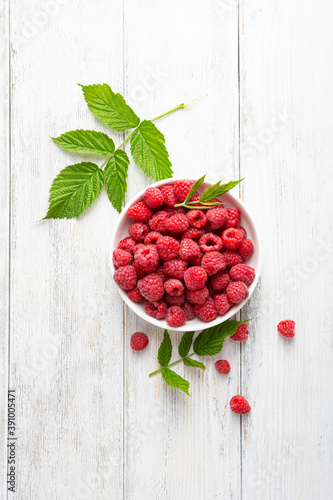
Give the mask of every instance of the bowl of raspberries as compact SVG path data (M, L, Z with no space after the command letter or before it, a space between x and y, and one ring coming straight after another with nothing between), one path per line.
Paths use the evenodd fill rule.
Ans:
M253 220L243 203L227 192L212 201L201 204L199 200L203 192L212 185L204 181L187 201L195 181L187 179L167 179L153 184L141 192L125 206L115 227L112 245L113 278L124 301L141 318L159 327L181 331L200 330L208 326L214 326L228 319L241 309L252 294L259 278L261 261L259 240Z

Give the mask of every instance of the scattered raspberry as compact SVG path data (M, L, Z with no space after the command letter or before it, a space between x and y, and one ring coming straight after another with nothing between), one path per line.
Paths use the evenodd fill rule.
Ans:
M222 271L224 272L219 272L214 275L211 280L211 285L214 290L222 290L226 288L230 282L230 279L228 271Z
M284 336L289 338L294 337L295 333L294 328L295 330L295 322L292 320L284 320L279 323L277 327L278 332L282 334Z
M145 245L156 245L157 241L162 237L161 233L160 233L156 231L150 231L147 235L144 240Z
M128 265L121 267L117 270L115 272L113 276L115 282L122 288L126 290L130 290L134 288L136 286L137 280L137 274L133 266L129 265Z
M182 234L182 239L186 238L193 239L198 239L205 234L205 229L190 227L189 226L188 230L183 233Z
M183 232L187 230L189 226L189 222L185 214L176 214L174 215L173 215L166 221L165 226L167 230L175 233L179 233Z
M196 257L200 256L201 252L199 246L196 242L191 239L187 238L184 238L181 242L179 252L179 256L184 260L190 260Z
M148 315L153 317L157 319L162 319L165 317L167 310L167 304L162 300L157 301L153 302L149 302L147 299L144 306L145 307L145 311Z
M133 250L137 243L132 237L126 237L119 242L117 248L119 249L126 250L130 252L133 252Z
M206 217L210 224L210 226L212 230L217 229L221 227L225 224L228 219L228 214L226 209L220 208L212 208L207 211L206 216Z
M204 253L212 251L219 251L221 250L223 245L220 237L213 233L206 233L200 238L199 243L200 248Z
M223 252L223 256L224 256L227 267L231 267L236 265L242 262L242 257L236 252L229 250L227 250Z
M162 193L161 190L155 187L148 187L145 192L143 196L143 199L147 206L154 209L162 205L164 201L164 198Z
M138 288L143 297L148 300L152 302L158 301L163 297L164 293L163 283L161 278L155 273L152 273L138 281Z
M236 331L230 338L235 341L240 341L238 342L244 341L248 339L248 333L249 335L248 329L248 325L247 323L243 323L238 327Z
M189 302L185 301L184 306L183 304L182 308L185 314L186 318L186 320L190 320L194 318L195 317L195 313L193 307Z
M137 278L140 279L141 279L147 275L148 273L144 270L141 267L136 260L132 264L134 268L137 273Z
M164 204L170 207L174 207L178 202L178 198L176 196L173 185L170 184L168 185L161 186L160 191L161 191L164 198Z
M234 228L238 227L241 219L241 215L239 210L236 208L227 208L227 220L225 223L225 228L229 228L234 227Z
M128 291L128 297L129 297L131 301L136 302L140 302L143 298L143 297L140 292L138 288L136 287L133 289Z
M163 264L163 270L168 276L182 280L184 278L184 274L187 269L188 263L180 258L176 258L165 262Z
M183 292L183 294L177 297L178 296L173 296L166 294L165 299L167 303L173 306L179 306L179 307L183 305L185 301L185 295Z
M214 305L214 301L210 296L203 305L196 304L194 307L195 314L201 319L206 322L209 322L214 320L217 316L217 312Z
M171 296L175 296L177 297L181 296L184 292L184 286L180 280L173 278L171 278L164 283L164 288L167 293Z
M191 188L194 183L194 181L188 180L181 180L179 181L175 181L174 186L174 191L179 202L183 203L185 200Z
M217 371L221 374L228 374L230 371L230 365L228 361L226 360L219 360L215 362L215 367Z
M214 297L214 304L216 309L220 315L223 315L230 309L231 305L228 298L227 294L219 294Z
M146 224L138 223L134 223L129 226L128 231L131 237L135 239L135 240L139 242L143 241L146 235L148 234L149 230L149 226Z
M190 225L195 228L201 228L206 225L207 219L205 215L202 210L189 210L191 211L187 212L187 217Z
M237 395L233 397L232 397L230 401L230 407L232 411L238 414L245 414L250 412L251 408L248 402L243 396Z
M219 271L223 271L226 267L226 263L223 255L219 252L215 251L211 251L204 254L203 259L202 257L201 265L205 270L209 276L211 276Z
M150 227L152 231L156 231L162 234L166 232L166 230L165 223L168 218L167 212L163 211L158 211L153 215L149 221L149 227Z
M164 236L158 240L156 244L156 247L158 251L160 258L165 261L173 259L177 256L179 251L180 245L178 241L176 239L169 236Z
M239 281L237 282L233 282L228 285L227 290L226 289L229 302L236 304L240 303L242 301L248 297L249 293L247 286L243 283L243 282Z
M172 307L168 308L166 317L166 321L170 327L176 328L182 326L186 321L186 316L183 310L178 306L170 306Z
M144 350L147 346L149 342L149 340L146 334L141 332L136 332L131 336L130 343L131 348L136 351L140 351Z
M152 210L143 202L138 202L134 204L127 210L127 214L129 218L136 222L144 223L148 222L152 215Z
M253 242L249 239L244 239L238 249L238 253L244 260L251 256L252 255L254 250L254 246Z
M188 290L186 296L188 302L201 305L205 303L209 295L209 291L207 287L205 286L201 288L196 290Z
M163 285L169 278L169 277L164 271L162 266L160 266L155 270L155 274L157 274L162 279Z
M115 267L121 267L130 264L133 258L132 254L126 250L116 249L113 253L113 263Z
M230 271L230 276L233 281L241 281L245 283L248 287L251 285L255 278L255 269L245 264L239 264L237 265L232 267Z
M159 262L159 255L155 245L143 245L139 248L139 244L134 250L134 257L135 261L139 264L140 268L147 272L147 273L151 273L157 269Z
M230 228L225 230L222 234L222 240L223 244L227 249L232 250L237 250L237 249L240 245L243 239L243 233L237 229L235 228Z
M205 270L201 267L199 266L193 266L185 271L184 276L185 283L188 289L191 290L196 290L203 287L206 283L207 279L207 274Z

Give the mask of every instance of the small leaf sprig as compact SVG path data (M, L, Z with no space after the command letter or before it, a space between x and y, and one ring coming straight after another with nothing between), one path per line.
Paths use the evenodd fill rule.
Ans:
M207 174L205 174L194 183L191 188L184 202L178 204L174 206L179 207L185 207L191 209L207 209L216 207L224 203L217 199L240 183L243 179L238 180L234 181L230 181L224 184L221 184L221 180L205 189L200 196L199 200L192 200L193 196L204 181Z
M182 391L189 396L190 383L175 372L169 368L179 363L183 363L187 366L198 368L205 370L206 368L204 364L191 358L195 355L204 356L212 356L218 354L221 350L226 339L235 333L238 327L242 324L251 320L234 321L234 320L228 320L213 327L202 330L193 342L193 351L189 354L195 332L185 332L179 344L178 352L181 357L170 364L172 353L172 344L170 336L167 330L164 331L164 336L158 351L157 359L161 367L150 374L149 377L161 372L163 380L169 385Z

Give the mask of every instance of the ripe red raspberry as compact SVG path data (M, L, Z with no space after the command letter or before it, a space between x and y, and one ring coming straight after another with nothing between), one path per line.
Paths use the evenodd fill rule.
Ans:
M211 276L219 271L223 271L226 267L226 263L223 254L220 253L216 251L212 251L205 253L201 261L201 265L205 270L209 276Z
M190 320L194 318L195 317L195 313L193 307L189 302L185 301L184 306L183 304L182 308L185 314L186 318L186 320Z
M207 274L205 270L201 267L199 266L193 266L185 271L184 276L185 283L187 288L190 290L196 290L203 287L206 283L207 279Z
M193 258L197 257L201 254L199 246L196 242L191 239L187 238L186 238L181 241L179 252L179 256L184 260L189 260Z
M205 255L200 249L200 253L197 256L193 257L189 260L190 264L191 264L195 266L201 266L201 263L204 255Z
M162 193L159 188L153 187L148 187L145 192L143 196L143 199L147 206L154 209L162 205L164 201L164 198Z
M230 279L228 271L222 271L224 272L219 272L214 275L211 280L211 285L214 290L222 290L226 288L230 282Z
M209 322L214 320L217 316L217 312L214 305L214 301L210 296L202 306L198 304L194 305L194 310L196 314L199 318L205 322Z
M181 307L184 304L185 300L185 295L183 292L183 294L177 297L178 296L173 296L166 294L165 299L167 303L173 306L177 306Z
M238 227L241 220L241 216L240 211L236 208L227 208L227 220L225 223L225 228L229 228L234 227L234 228Z
M116 270L113 276L115 282L122 288L126 290L130 290L134 288L136 286L137 280L137 274L133 266L129 265L125 265L127 266L120 267L117 271Z
M243 282L239 281L237 282L233 282L228 285L227 290L226 290L229 302L236 304L240 303L242 301L248 297L249 293L247 286Z
M156 231L150 231L145 238L144 242L146 246L147 245L156 245L157 241L162 237L162 234Z
M189 222L187 218L184 214L175 214L177 215L173 215L166 221L165 226L167 230L175 233L179 233L183 232L187 230L189 226Z
M148 234L149 230L149 226L146 224L138 223L134 223L129 226L128 231L131 237L135 239L135 240L139 242L143 241L144 237Z
M164 204L170 207L174 207L178 202L178 198L176 196L173 185L169 184L170 185L164 185L160 187L160 191L161 191L164 198Z
M237 395L233 397L232 397L230 401L230 407L232 411L238 414L245 414L250 412L251 408L248 402L243 396Z
M239 341L239 342L247 340L249 332L248 331L248 327L247 323L243 323L238 327L236 331L230 338L235 341Z
M140 292L144 298L152 302L158 301L163 297L164 293L164 289L162 280L156 273L152 273L147 276L140 280L139 280L137 285Z
M169 278L169 277L164 271L162 266L160 266L155 270L155 274L157 274L162 279L163 285Z
M132 237L126 237L119 242L117 248L119 249L126 250L130 252L133 252L133 250L137 243Z
M178 241L176 239L169 236L163 236L157 241L156 245L160 258L165 261L173 259L177 256L179 251L180 245Z
M130 264L133 258L132 254L126 250L116 249L113 253L113 263L115 267L121 267Z
M242 232L243 236L243 240L244 239L247 237L247 233L244 227L240 226L237 228L237 229Z
M180 280L173 278L171 278L164 283L164 288L167 293L171 296L175 296L179 297L180 296L184 293L184 286Z
M142 269L140 265L139 265L137 261L134 261L133 264L132 264L137 273L137 278L140 279L144 278L147 274L149 274L148 272Z
M227 267L231 267L241 263L242 262L242 258L237 252L229 250L227 250L223 252L223 254Z
M215 234L210 232L211 233L207 233L200 238L199 243L200 248L204 253L212 251L219 251L221 250L223 245L222 242L221 238Z
M165 223L168 218L167 212L163 211L159 211L154 214L153 215L149 221L149 227L150 227L152 231L156 231L162 234L166 232Z
M187 217L190 225L195 228L201 228L206 225L207 219L205 215L202 210L197 210L193 209L195 210L189 210L189 212L187 212Z
M251 267L245 264L239 264L237 265L232 267L230 271L230 276L233 281L241 281L245 283L248 287L251 285L255 278L255 270Z
M147 299L145 302L144 308L145 306L145 311L148 315L153 317L157 319L162 319L165 317L167 310L167 304L162 300L157 301L153 302L149 302Z
M295 333L294 329L295 327L295 322L292 320L284 320L279 323L277 327L278 332L282 334L284 336L290 338L290 337L294 337Z
M214 304L216 309L220 315L223 315L230 309L231 305L228 299L227 294L219 294L214 297Z
M132 349L136 351L140 351L144 350L147 346L149 342L149 340L146 334L141 332L135 332L131 337L130 341L130 345Z
M206 217L210 224L210 226L212 230L217 229L221 227L225 224L228 219L228 215L227 210L219 207L215 208L213 208L207 211L206 216Z
M176 195L179 202L183 203L185 200L191 188L194 183L194 181L188 180L178 180L180 181L175 181L174 186L174 190Z
M230 371L230 365L228 361L226 360L219 360L215 362L215 367L217 371L221 374L228 374Z
M254 248L253 242L249 239L244 239L239 247L237 251L238 253L244 260L251 256L253 254Z
M128 291L127 294L131 301L136 302L140 302L143 298L143 297L137 287L133 289Z
M140 201L134 204L127 210L127 214L129 218L136 222L144 223L148 222L152 215L152 211L145 203Z
M166 317L166 321L170 327L175 328L182 326L186 321L186 317L184 311L178 306L170 306L172 307L168 308Z
M186 238L193 239L198 239L205 234L205 229L199 228L189 227L187 231L186 231L181 235L182 239Z
M195 304L199 304L201 305L205 303L209 295L209 291L207 287L205 286L201 288L196 290L188 290L186 296L188 302Z
M159 262L159 255L155 245L143 245L139 248L139 244L134 251L134 259L145 272L151 273L157 269Z
M227 249L232 250L237 250L237 249L240 245L243 239L243 233L237 229L235 228L230 228L225 230L222 234L222 240L223 244Z
M168 217L170 217L177 214L182 214L186 215L186 209L183 207L171 207L165 206L164 208L162 207L165 212L167 213Z
M184 278L184 274L187 268L188 264L187 262L179 258L177 258L164 262L163 265L163 270L168 276L182 280Z

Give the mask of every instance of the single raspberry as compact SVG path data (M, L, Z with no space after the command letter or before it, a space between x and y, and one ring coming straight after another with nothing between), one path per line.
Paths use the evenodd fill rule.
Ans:
M178 241L176 239L169 236L164 236L158 240L156 244L156 247L158 251L160 258L165 261L173 259L177 256L179 251L180 245Z
M289 338L295 336L295 332L294 330L295 326L295 322L292 320L284 320L279 323L277 327L278 332L282 334L284 336Z
M119 249L126 250L130 252L133 252L133 250L137 243L132 237L126 237L119 242L117 248Z
M159 255L155 245L143 245L142 248L140 244L140 248L135 248L134 253L134 259L145 272L151 273L157 269L159 262Z
M243 396L237 395L233 397L232 397L230 401L230 407L232 411L238 414L245 414L250 412L251 408L248 402Z
M228 250L227 250L223 252L223 254L227 267L231 267L236 265L242 263L242 258L239 254L234 251Z
M183 232L187 230L189 226L189 222L187 218L184 214L175 214L177 215L173 215L166 221L165 226L167 230L175 233L179 233Z
M148 315L157 319L162 319L165 317L167 310L167 304L162 300L151 302L150 303L147 299L145 302L144 308L145 306L145 311Z
M187 217L190 225L195 228L201 228L206 225L207 220L206 216L203 212L202 210L189 210L188 214L187 212Z
M164 185L160 187L160 191L161 191L164 198L164 204L170 207L174 207L178 202L178 198L177 198L174 190L174 186L170 184L166 185Z
M130 290L127 292L128 296L129 297L131 301L136 302L140 302L143 298L143 297L140 292L138 288L136 286L134 289Z
M166 321L170 327L175 328L182 326L186 321L186 316L183 310L178 306L172 306L168 308L166 317Z
M219 207L215 208L213 208L208 210L206 214L206 217L210 224L210 226L212 230L217 229L221 227L225 224L228 219L228 215L227 210Z
M183 203L185 200L191 188L194 183L194 181L188 180L178 180L180 181L175 181L174 186L174 191L176 195L179 202Z
M164 271L162 266L160 266L155 270L155 274L157 274L162 279L163 285L169 278L169 277Z
M201 237L199 241L199 244L200 248L204 253L212 251L219 251L221 250L223 245L220 237L213 233L207 233Z
M122 288L126 290L130 290L134 288L136 286L137 282L137 274L133 266L129 265L128 265L121 267L117 270L115 272L113 276L115 282Z
M162 193L159 188L153 187L148 187L145 192L143 196L143 199L147 206L154 209L162 205L164 201L164 198Z
M195 313L192 305L187 301L186 300L182 307L183 310L185 314L186 318L186 320L190 320L194 318L195 317Z
M188 263L180 258L176 258L165 262L163 264L163 271L169 276L174 278L181 279L180 280L184 278L184 274L187 269Z
M244 240L247 236L247 232L244 227L240 226L237 228L237 229L242 232Z
M148 222L152 215L152 210L143 202L138 202L134 204L127 210L127 216L131 219L136 222L144 223Z
M233 282L228 285L227 290L226 290L229 302L236 304L240 303L242 301L248 297L249 293L247 286L243 282L239 281L237 282Z
M205 322L209 322L214 320L217 316L217 312L215 308L213 299L210 296L203 305L199 305L199 304L194 305L194 310L196 314L199 318Z
M188 290L186 296L188 302L195 304L199 304L201 305L205 303L209 295L209 291L207 287L205 286L201 288L196 290Z
M167 212L163 211L159 211L154 214L153 215L149 221L149 227L150 227L152 231L156 231L162 234L166 232L165 223L168 218Z
M137 273L137 278L140 279L144 278L149 273L143 269L141 267L136 260L135 262L134 260L133 264L132 264Z
M254 250L254 246L253 242L249 239L244 239L241 243L237 251L240 256L245 260L246 259L252 255Z
M217 371L221 374L228 374L230 371L230 365L228 361L226 360L219 360L215 362L215 367Z
M168 217L170 217L177 214L182 214L186 215L186 209L183 207L171 207L165 206L164 208L162 207L165 212L167 213Z
M226 263L223 254L220 253L216 251L212 251L204 254L203 259L202 257L201 265L205 270L209 276L211 276L219 271L223 271L226 267Z
M189 260L193 258L198 257L201 253L199 246L196 242L191 239L187 238L186 238L181 241L179 252L179 256L184 260Z
M225 223L225 228L229 228L234 227L234 228L238 227L241 220L241 216L240 211L236 208L227 208L227 220Z
M162 237L161 233L160 233L156 231L150 231L147 235L144 240L145 245L156 245L157 241Z
M230 279L228 271L222 271L224 272L219 272L214 275L211 280L211 285L214 290L222 290L226 288L230 282Z
M113 263L115 267L121 267L130 264L133 258L132 254L126 250L116 249L113 253Z
M222 240L223 244L227 249L232 250L237 250L237 249L240 245L243 239L243 233L237 229L235 228L230 228L225 230L222 234Z
M201 267L199 266L193 266L185 271L184 276L185 283L188 289L191 290L196 290L201 288L206 284L207 278L207 274L205 270Z
M171 278L164 283L164 288L167 293L171 296L177 296L177 297L181 296L184 292L184 287L183 283L179 280L174 278Z
M134 223L129 226L128 231L131 237L135 239L138 243L139 242L143 241L145 237L148 233L150 229L148 225L146 224L138 223Z
M183 292L183 294L177 297L178 296L173 296L166 294L165 299L167 303L173 306L179 306L179 307L183 305L185 301L185 295Z
M130 341L130 345L132 349L136 351L140 351L144 350L147 346L149 342L149 340L146 334L141 332L135 332L131 337Z
M181 235L182 239L186 238L191 239L198 239L205 234L205 229L199 228L190 227Z
M156 273L151 273L142 279L138 281L137 285L140 292L144 298L152 302L158 301L163 297L164 293L164 289L162 280Z
M239 264L235 266L233 266L230 270L230 276L233 281L241 281L245 283L248 287L251 285L255 278L255 269L245 264Z
M231 305L228 299L227 294L219 294L214 297L214 304L216 309L220 315L223 315L230 309Z
M230 338L235 341L240 341L238 342L244 341L248 339L248 333L249 335L248 329L248 325L247 323L243 323L238 327L236 331Z

